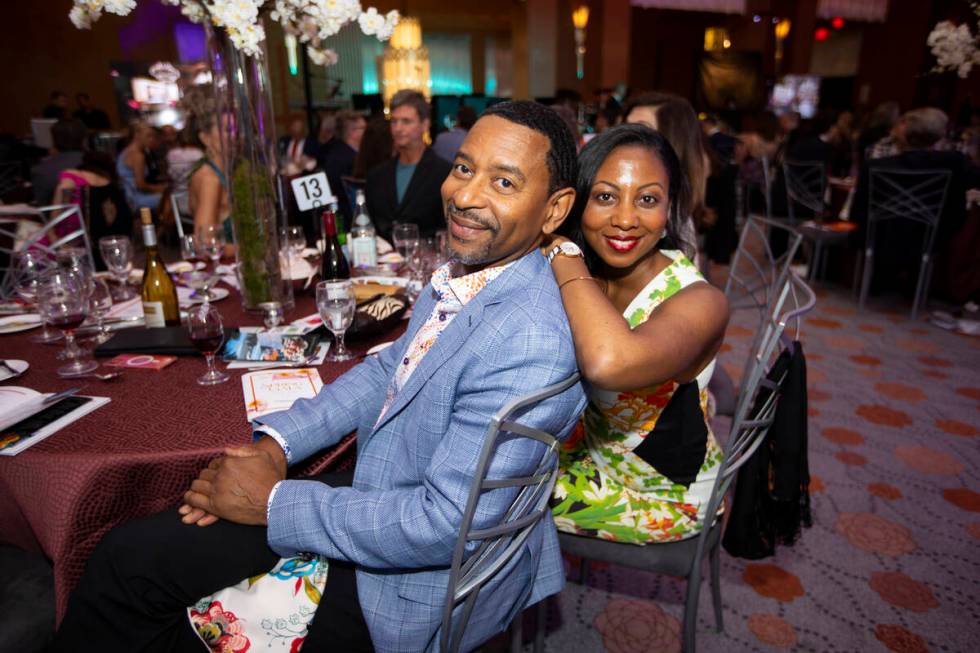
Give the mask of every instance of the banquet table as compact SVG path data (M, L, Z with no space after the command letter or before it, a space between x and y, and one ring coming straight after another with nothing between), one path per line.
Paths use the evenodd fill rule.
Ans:
M122 377L105 383L96 379L61 379L56 375L58 347L31 343L28 339L36 330L0 336L0 358L28 360L30 368L24 375L5 383L51 393L82 385L81 395L109 397L112 401L15 456L0 456L0 541L45 554L53 563L57 615L60 623L70 592L78 580L93 549L106 532L119 523L179 505L179 499L194 478L224 447L252 441L246 417L240 376L248 370L228 370L232 377L227 383L206 387L195 382L207 369L203 357L182 357L162 370L126 370ZM348 436L338 444L300 467L298 474L345 468L353 464L354 448L353 436ZM225 326L258 326L262 317L244 313L236 291L230 297L213 305L220 310ZM375 344L396 338L404 330L404 320L393 332L348 343L353 352L362 353ZM326 362L317 368L325 385L331 382L359 361L340 363ZM287 322L317 311L310 295L299 295L296 308L286 315Z

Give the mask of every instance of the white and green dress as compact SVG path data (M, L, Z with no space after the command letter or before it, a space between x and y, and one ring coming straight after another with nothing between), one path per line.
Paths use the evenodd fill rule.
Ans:
M582 420L563 446L560 456L561 471L555 487L551 506L558 530L620 542L639 544L677 540L695 535L701 529L710 494L723 455L705 418L707 406L707 385L716 363L712 360L693 382L682 384L672 381L629 392L613 392L591 387L589 394L590 401ZM662 253L673 260L633 300L623 314L632 329L644 323L661 303L688 285L704 280L694 264L679 251L662 249Z

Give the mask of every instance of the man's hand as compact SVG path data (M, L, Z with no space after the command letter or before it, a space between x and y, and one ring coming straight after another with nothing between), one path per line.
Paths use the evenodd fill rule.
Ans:
M287 463L284 453L276 441L268 437L264 437L256 443L226 450L226 457L216 459L209 464L208 468L202 471L195 483L203 481L209 484L200 483L198 487L213 488L213 482L219 469L226 458L241 458L255 456L260 456L269 460L276 474L276 478L265 492L263 506L267 503L268 494L275 482L284 479L286 475ZM219 515L212 512L201 505L192 505L186 498L194 489L193 482L190 490L185 496L186 503L182 504L178 511L182 516L182 521L186 524L195 524L202 527L215 523L219 519Z

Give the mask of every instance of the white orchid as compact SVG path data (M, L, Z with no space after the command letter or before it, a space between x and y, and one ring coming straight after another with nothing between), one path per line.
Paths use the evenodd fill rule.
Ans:
M942 21L933 28L927 38L927 44L937 61L934 71L939 72L947 70L955 70L960 78L966 79L974 65L980 66L980 48L978 44L979 38L972 33L968 25L962 24L958 26L949 21ZM972 3L975 14L980 18L980 1ZM977 26L980 28L980 19Z
M348 24L357 21L365 34L375 36L381 41L389 39L400 17L397 11L391 11L383 16L373 7L363 12L359 0L161 0L164 4L180 7L183 15L193 22L200 23L207 21L226 30L235 47L250 56L261 56L265 34L260 18L263 12L306 45L312 61L319 65L331 65L337 62L337 53L325 47L323 42ZM136 0L75 0L68 19L79 29L90 29L104 12L126 17L136 7Z

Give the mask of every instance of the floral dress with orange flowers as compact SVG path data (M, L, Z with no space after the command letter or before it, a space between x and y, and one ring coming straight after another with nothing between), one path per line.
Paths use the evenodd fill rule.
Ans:
M668 405L685 387L673 381L634 391L618 393L591 387L586 412L570 438L564 444L560 453L560 473L553 493L552 512L558 530L620 542L636 544L677 540L693 536L700 531L711 492L723 454L707 423L707 384L715 367L713 360L691 384L687 403L677 402L671 409L671 422L694 423L704 436L695 448L696 459L685 462L688 470L680 480L677 473L664 474L647 460L661 456L638 455L658 447L656 438L644 446L645 439L662 437L656 425ZM704 280L696 267L678 250L661 251L674 260L642 290L626 309L624 316L632 329L645 322L658 305L687 285Z

